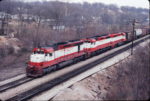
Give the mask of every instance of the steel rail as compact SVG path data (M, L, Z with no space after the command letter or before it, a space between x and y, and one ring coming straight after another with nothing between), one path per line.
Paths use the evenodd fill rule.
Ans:
M32 78L24 77L22 78L21 78L17 80L11 82L4 85L0 86L0 93L12 88L16 87L22 84L30 81L34 79Z

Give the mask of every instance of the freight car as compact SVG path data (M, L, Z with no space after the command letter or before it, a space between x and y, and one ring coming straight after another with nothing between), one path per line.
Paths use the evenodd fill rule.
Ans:
M143 36L144 36L149 33L149 29L147 28L139 28L134 30L134 34L133 36L133 32L129 31L131 32L124 32L126 33L126 37L128 42L132 41L132 38L134 40Z
M70 41L66 42L57 43L53 45L46 47L44 47L34 48L32 54L30 55L30 59L27 66L26 71L27 76L34 77L38 77L50 72L53 71L57 70L64 67L64 66L72 64L90 57L90 56L95 55L103 51L111 48L117 46L121 45L126 42L130 40L131 40L131 33L125 32L127 33L123 32L121 33L117 33L105 35L96 36L88 38L77 40Z

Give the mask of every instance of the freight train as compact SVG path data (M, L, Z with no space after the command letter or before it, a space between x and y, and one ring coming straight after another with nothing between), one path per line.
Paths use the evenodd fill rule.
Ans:
M66 66L88 58L94 55L96 55L107 50L117 46L119 46L127 42L131 41L133 37L131 33L129 32L119 32L121 33L107 34L102 35L86 38L78 40L74 40L66 42L63 42L57 43L47 47L42 47L34 48L31 55L30 54L30 59L28 63L27 64L26 72L27 76L32 77L38 77L48 73L52 71L55 71ZM147 29L136 29L135 32L135 39L143 36L146 35L147 31Z

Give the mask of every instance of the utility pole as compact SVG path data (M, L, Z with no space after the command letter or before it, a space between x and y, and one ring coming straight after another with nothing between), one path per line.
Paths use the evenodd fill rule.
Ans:
M132 42L131 51L131 55L133 55L133 51L134 43L133 44L135 37L136 33L135 32L135 24L139 22L136 21L136 19L133 19L132 24L133 28L132 33ZM137 80L136 93L135 91L136 95L137 100L138 98L138 91L139 87L138 89L139 81L139 71L137 69L138 74L137 72L138 77L137 75ZM133 66L133 65L132 64L132 66Z
M133 55L133 47L134 47L134 36L135 36L135 23L136 23L136 20L134 18L132 22L132 44L131 44L131 55ZM136 92L135 92L137 97L137 90L138 88L136 89ZM133 66L133 64L132 65ZM137 79L139 79L137 78ZM137 85L139 85L137 84ZM137 80L138 81L138 80ZM137 87L137 86L136 87Z
M134 36L135 32L135 24L136 20L134 19L133 18L132 27L133 25L132 34L132 40L131 51L131 55L133 55L133 51L134 43L133 44L134 40L134 38L135 34Z
M134 45L135 33L136 35L135 30L135 24L138 23L135 18L134 20L133 18L132 24L132 28L133 26L132 31L132 40L131 51L131 55L133 55L133 49Z

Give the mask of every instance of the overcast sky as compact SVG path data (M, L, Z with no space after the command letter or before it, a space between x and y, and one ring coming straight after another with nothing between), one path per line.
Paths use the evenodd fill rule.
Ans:
M115 4L119 6L129 6L138 7L145 8L149 8L148 1L149 0L56 0L58 1L62 1L66 2L64 1L71 2L81 2L79 3L87 2L92 3L99 2L107 4ZM27 1L57 1L55 0L24 0Z

